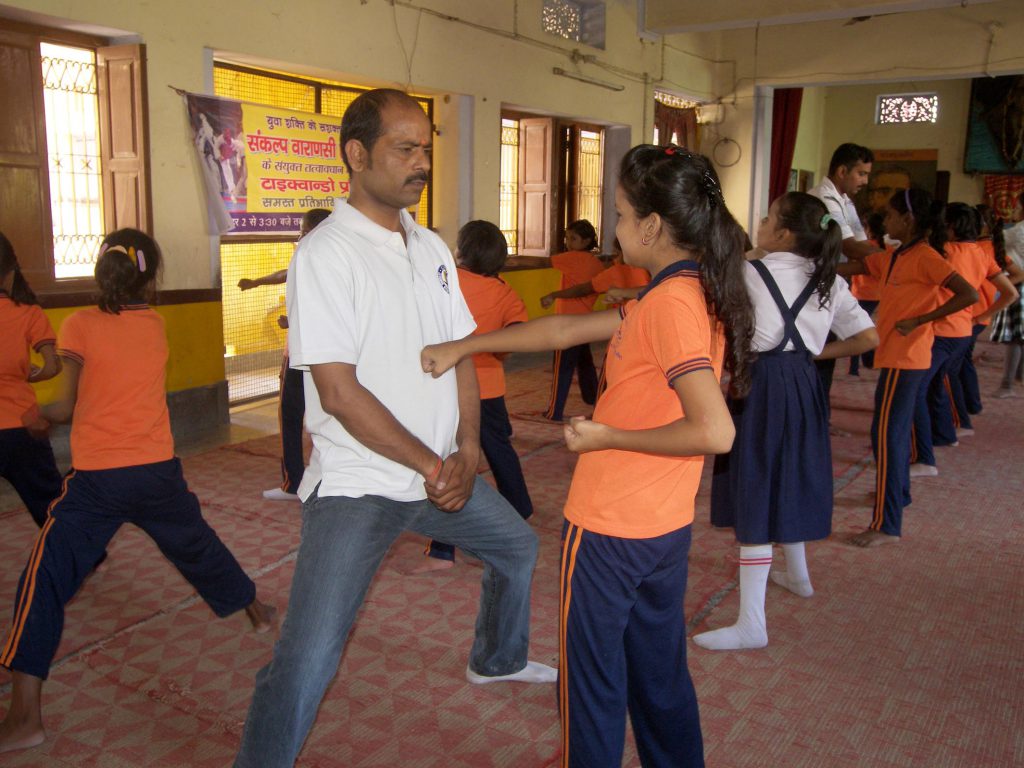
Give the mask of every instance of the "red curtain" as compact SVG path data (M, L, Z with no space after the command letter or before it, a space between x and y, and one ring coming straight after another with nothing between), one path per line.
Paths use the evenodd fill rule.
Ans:
M699 151L697 129L696 109L692 108L674 108L657 101L655 103L654 122L658 132L659 142L664 145L670 143L674 134L679 145L695 152Z
M1018 175L984 175L985 192L983 201L992 207L997 217L1012 222L1012 216L1016 202L1024 190L1024 176Z
M786 192L788 186L798 128L802 98L802 88L775 89L773 103L772 142L769 184L769 200L774 200Z

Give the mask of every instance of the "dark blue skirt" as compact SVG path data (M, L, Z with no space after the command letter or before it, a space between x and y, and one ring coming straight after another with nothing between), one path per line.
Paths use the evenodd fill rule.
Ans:
M715 527L733 527L740 544L792 543L822 539L830 535L833 504L833 479L827 403L818 373L808 353L802 352L761 352L753 366L751 391L746 398L728 400L737 432L731 453L715 457L711 502L711 522Z

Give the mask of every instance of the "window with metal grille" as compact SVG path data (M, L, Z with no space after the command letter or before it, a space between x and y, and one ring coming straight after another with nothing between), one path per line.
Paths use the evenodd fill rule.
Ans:
M294 238L239 238L228 235L221 240L222 309L225 345L225 370L229 388L229 402L233 405L276 395L279 390L279 372L287 333L278 325L278 318L285 314L285 284L258 287L244 292L237 288L239 279L260 277L287 268L294 248ZM367 89L333 81L300 77L286 73L240 66L225 62L214 62L214 94L220 97L341 118L351 102ZM432 197L429 183L413 215L419 224L430 227L432 221ZM433 101L414 96L432 121Z
M913 93L909 94L887 94L878 96L876 110L876 124L895 124L925 122L936 123L938 116L938 95L934 93Z
M518 175L519 169L519 120L502 118L501 125L500 182L499 187L499 226L507 241L509 254L518 253L518 207L519 185Z
M41 42L40 51L42 65L54 260L54 274L57 279L92 276L99 246L104 234L101 163L96 67L96 56L93 50Z
M602 154L602 136L601 132L580 129L579 133L577 154L578 178L576 193L576 218L585 219L591 222L597 231L601 232L602 172L603 159Z

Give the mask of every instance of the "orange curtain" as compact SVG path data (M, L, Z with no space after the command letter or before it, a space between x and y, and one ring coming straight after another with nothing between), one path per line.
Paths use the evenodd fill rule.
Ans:
M675 134L679 145L688 149L693 152L699 151L696 111L694 108L674 108L655 101L654 124L658 131L659 141L663 145L671 142L673 134Z

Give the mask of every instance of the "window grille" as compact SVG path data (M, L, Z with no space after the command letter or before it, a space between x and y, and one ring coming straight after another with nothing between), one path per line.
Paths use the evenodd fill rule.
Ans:
M500 186L499 201L499 226L508 244L508 253L513 254L518 253L518 203L519 185L518 181L519 159L519 121L503 118L501 122Z
M542 26L545 32L576 42L581 42L601 49L605 48L605 0L544 0L542 7Z
M938 117L938 95L934 93L918 93L914 94L892 94L880 95L877 100L876 119L877 124L896 124L926 122L935 123Z
M54 274L57 279L87 277L93 274L98 248L104 234L98 100L95 53L91 50L47 43L40 43L43 82L54 254Z
M260 277L288 267L295 243L292 238L265 238L257 242L227 238L220 245L225 362L230 404L235 405L276 395L279 390L279 372L287 334L278 326L277 318L284 313L285 285L263 286L243 292L236 287L239 279ZM224 62L216 62L214 68L214 91L217 96L340 118L353 100L368 89L331 81L299 77L290 74L238 66ZM431 226L431 190L428 184L414 213L415 221L424 226ZM432 120L432 100L414 96Z

